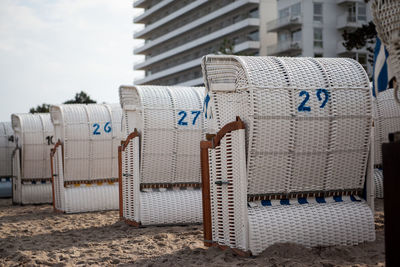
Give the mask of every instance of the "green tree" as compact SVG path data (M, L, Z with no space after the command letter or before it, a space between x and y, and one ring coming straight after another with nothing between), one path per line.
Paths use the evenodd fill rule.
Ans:
M374 50L373 45L375 42L377 35L375 24L372 21L367 24L361 26L363 27L357 29L353 31L344 31L342 36L344 40L343 45L349 52L354 48L359 49L366 47L368 52L368 61L372 63L373 61L373 52ZM369 0L364 0L365 4L369 2Z
M35 108L31 108L29 111L29 113L48 113L51 105L49 104L43 103L45 104L39 105Z
M86 93L82 91L80 93L76 93L75 98L70 100L65 101L63 104L86 104L97 103L96 101L91 99L89 95ZM39 105L35 108L32 108L28 111L31 113L48 113L51 105L49 104L43 103L45 104Z
M86 104L97 103L96 101L91 99L90 96L85 93L86 92L81 91L80 93L76 93L75 98L70 100L65 101L63 104Z

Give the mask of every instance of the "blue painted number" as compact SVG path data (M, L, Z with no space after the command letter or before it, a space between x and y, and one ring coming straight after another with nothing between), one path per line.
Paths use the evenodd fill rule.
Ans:
M316 92L318 100L320 101L322 100L321 95L321 93L324 93L325 98L323 102L320 107L320 108L324 108L329 99L329 92L325 89L319 88L321 89L317 89L317 94Z
M187 114L185 111L181 111L177 114L181 116L182 116L178 122L178 125L182 125L186 126L188 123L183 120L186 118Z
M328 90L320 88L316 90L316 95L318 99L318 101L322 101L322 103L320 106L320 108L324 108L326 105L329 99L329 97L330 95ZM301 104L298 107L298 111L301 112L311 111L311 107L307 106L305 106L308 101L310 97L308 92L304 91L301 91L299 94L300 97L305 95L305 97ZM324 99L322 99L321 94L322 92L324 95Z
M100 124L98 123L94 123L93 126L94 128L93 135L101 135L101 132L99 131L100 127ZM111 128L110 122L106 122L103 128L104 132L109 133L112 131L112 126Z
M299 94L300 97L304 95L305 95L305 99L303 101L298 107L298 111L300 112L311 111L311 108L309 106L305 106L305 105L309 99L309 93L305 91L301 91Z
M197 119L201 112L199 111L192 111L191 114L193 115L194 113L195 117L193 118L192 125L195 125Z
M111 132L112 129L110 125L110 122L107 122L104 127L104 131L107 133Z
M95 128L93 132L93 135L98 135L102 134L98 131L100 126L98 123L94 123L96 124L93 124L94 129Z
M187 120L186 122L185 120L187 116L187 112L185 111L181 111L177 114L182 117L178 120L178 125L187 126L188 124ZM201 111L191 111L191 115L194 115L192 121L192 125L196 125L195 124L198 118L201 113Z

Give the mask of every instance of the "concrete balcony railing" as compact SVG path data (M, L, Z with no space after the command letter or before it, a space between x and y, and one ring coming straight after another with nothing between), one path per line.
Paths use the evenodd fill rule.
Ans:
M139 16L138 16L134 19L134 23L146 23L146 18L148 18L157 11L161 10L163 8L174 1L175 0L164 0L162 1L148 9L143 13Z
M275 32L286 29L291 29L300 27L302 23L302 17L299 15L295 15L297 16L289 16L281 18L271 21L267 23L267 31L270 32Z
M362 25L367 23L367 21L365 20L360 20L355 16L354 15L350 15L347 13L344 14L338 17L337 22L337 29L357 28L358 28L362 26Z
M145 1L146 2L149 0L135 0L133 3L133 7L136 8L142 8L146 7Z
M363 0L336 0L336 2L338 5L345 4L358 3L362 3L365 1Z
M222 37L241 30L248 28L259 28L259 19L253 18L248 18L217 31L216 31L204 36L162 53L150 58L143 62L135 66L135 70L143 69L148 66L156 63L169 57L177 55L186 51L213 41Z
M276 43L278 44L272 45L267 47L267 54L272 56L281 55L291 55L301 53L302 49L302 45L301 41L296 41L288 40L290 41L280 42Z
M190 24L183 25L175 30L168 33L154 40L152 40L139 47L135 47L134 52L136 54L145 53L149 49L155 46L160 45L169 40L185 33L189 32L189 31L207 23L208 22L217 18L223 17L224 15L250 3L258 4L258 0L240 0L232 3L209 14L189 23ZM138 35L136 34L144 29L139 30L135 32L136 37Z
M207 0L197 0L172 13L153 23L147 26L142 30L136 33L135 32L134 38L145 38L148 33L159 27L168 23L173 20L178 18L184 14L190 11L207 2ZM139 17L134 20L135 24L140 19Z
M135 84L143 84L148 83L154 80L166 77L192 68L199 67L200 67L202 57L200 57L189 61L172 67L155 73L147 76L144 78L137 80L135 80ZM258 41L247 41L242 43L241 43L234 46L234 49L235 53L244 52L250 51L248 52L258 51L260 47L260 42Z

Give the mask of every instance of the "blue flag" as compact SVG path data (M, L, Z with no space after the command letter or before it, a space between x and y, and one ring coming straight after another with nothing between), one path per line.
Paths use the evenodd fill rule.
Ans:
M373 96L376 97L378 93L386 90L389 86L390 81L394 76L391 70L390 63L389 54L381 40L377 36L375 49L374 53L373 76Z

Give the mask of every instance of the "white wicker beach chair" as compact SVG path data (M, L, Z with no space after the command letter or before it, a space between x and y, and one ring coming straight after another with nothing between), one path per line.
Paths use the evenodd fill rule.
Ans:
M56 143L51 153L51 161L53 185L53 205L55 210L70 213L118 209L118 146L121 140L121 128L122 110L118 104L113 105L105 104L74 104L70 105L51 106L51 118L54 125Z
M11 181L12 175L12 154L15 147L14 140L13 131L10 122L0 122L0 197L12 197L12 191L11 193L12 187Z
M51 176L49 156L50 149L53 141L54 130L50 118L50 114L12 114L11 119L15 137L15 141L16 147L13 153L13 202L21 204L32 204L51 203Z
M120 217L129 224L137 226L142 225L154 225L200 223L201 219L200 160L200 150L199 145L204 133L204 119L202 115L202 102L205 88L189 87L135 86L120 86L120 99L123 110L123 132L126 137L120 148Z
M392 69L395 76L397 80L397 85L393 92L399 91L398 90L400 82L400 0L373 0L371 6L374 24L375 24L378 35L387 48L388 50ZM399 94L398 92L393 94L396 101L400 104Z
M375 147L374 151L375 157L374 163L376 168L382 168L382 155L381 148L383 143L388 143L389 139L388 137L390 133L396 132L400 131L400 106L396 102L394 98L394 89L392 88L379 93L375 99L374 97L373 104L374 134L375 139L374 143ZM383 177L382 170L376 169L374 172L375 190L375 194L377 198L383 198Z
M205 245L226 246L256 255L274 243L291 242L308 246L350 245L375 240L373 209L373 182L371 178L372 166L368 168L367 179L366 174L370 149L372 117L370 89L367 75L361 65L351 59L214 56L205 56L202 61L203 73L210 100L206 105L218 132L212 139L201 143L204 222ZM366 180L368 203L361 197Z

